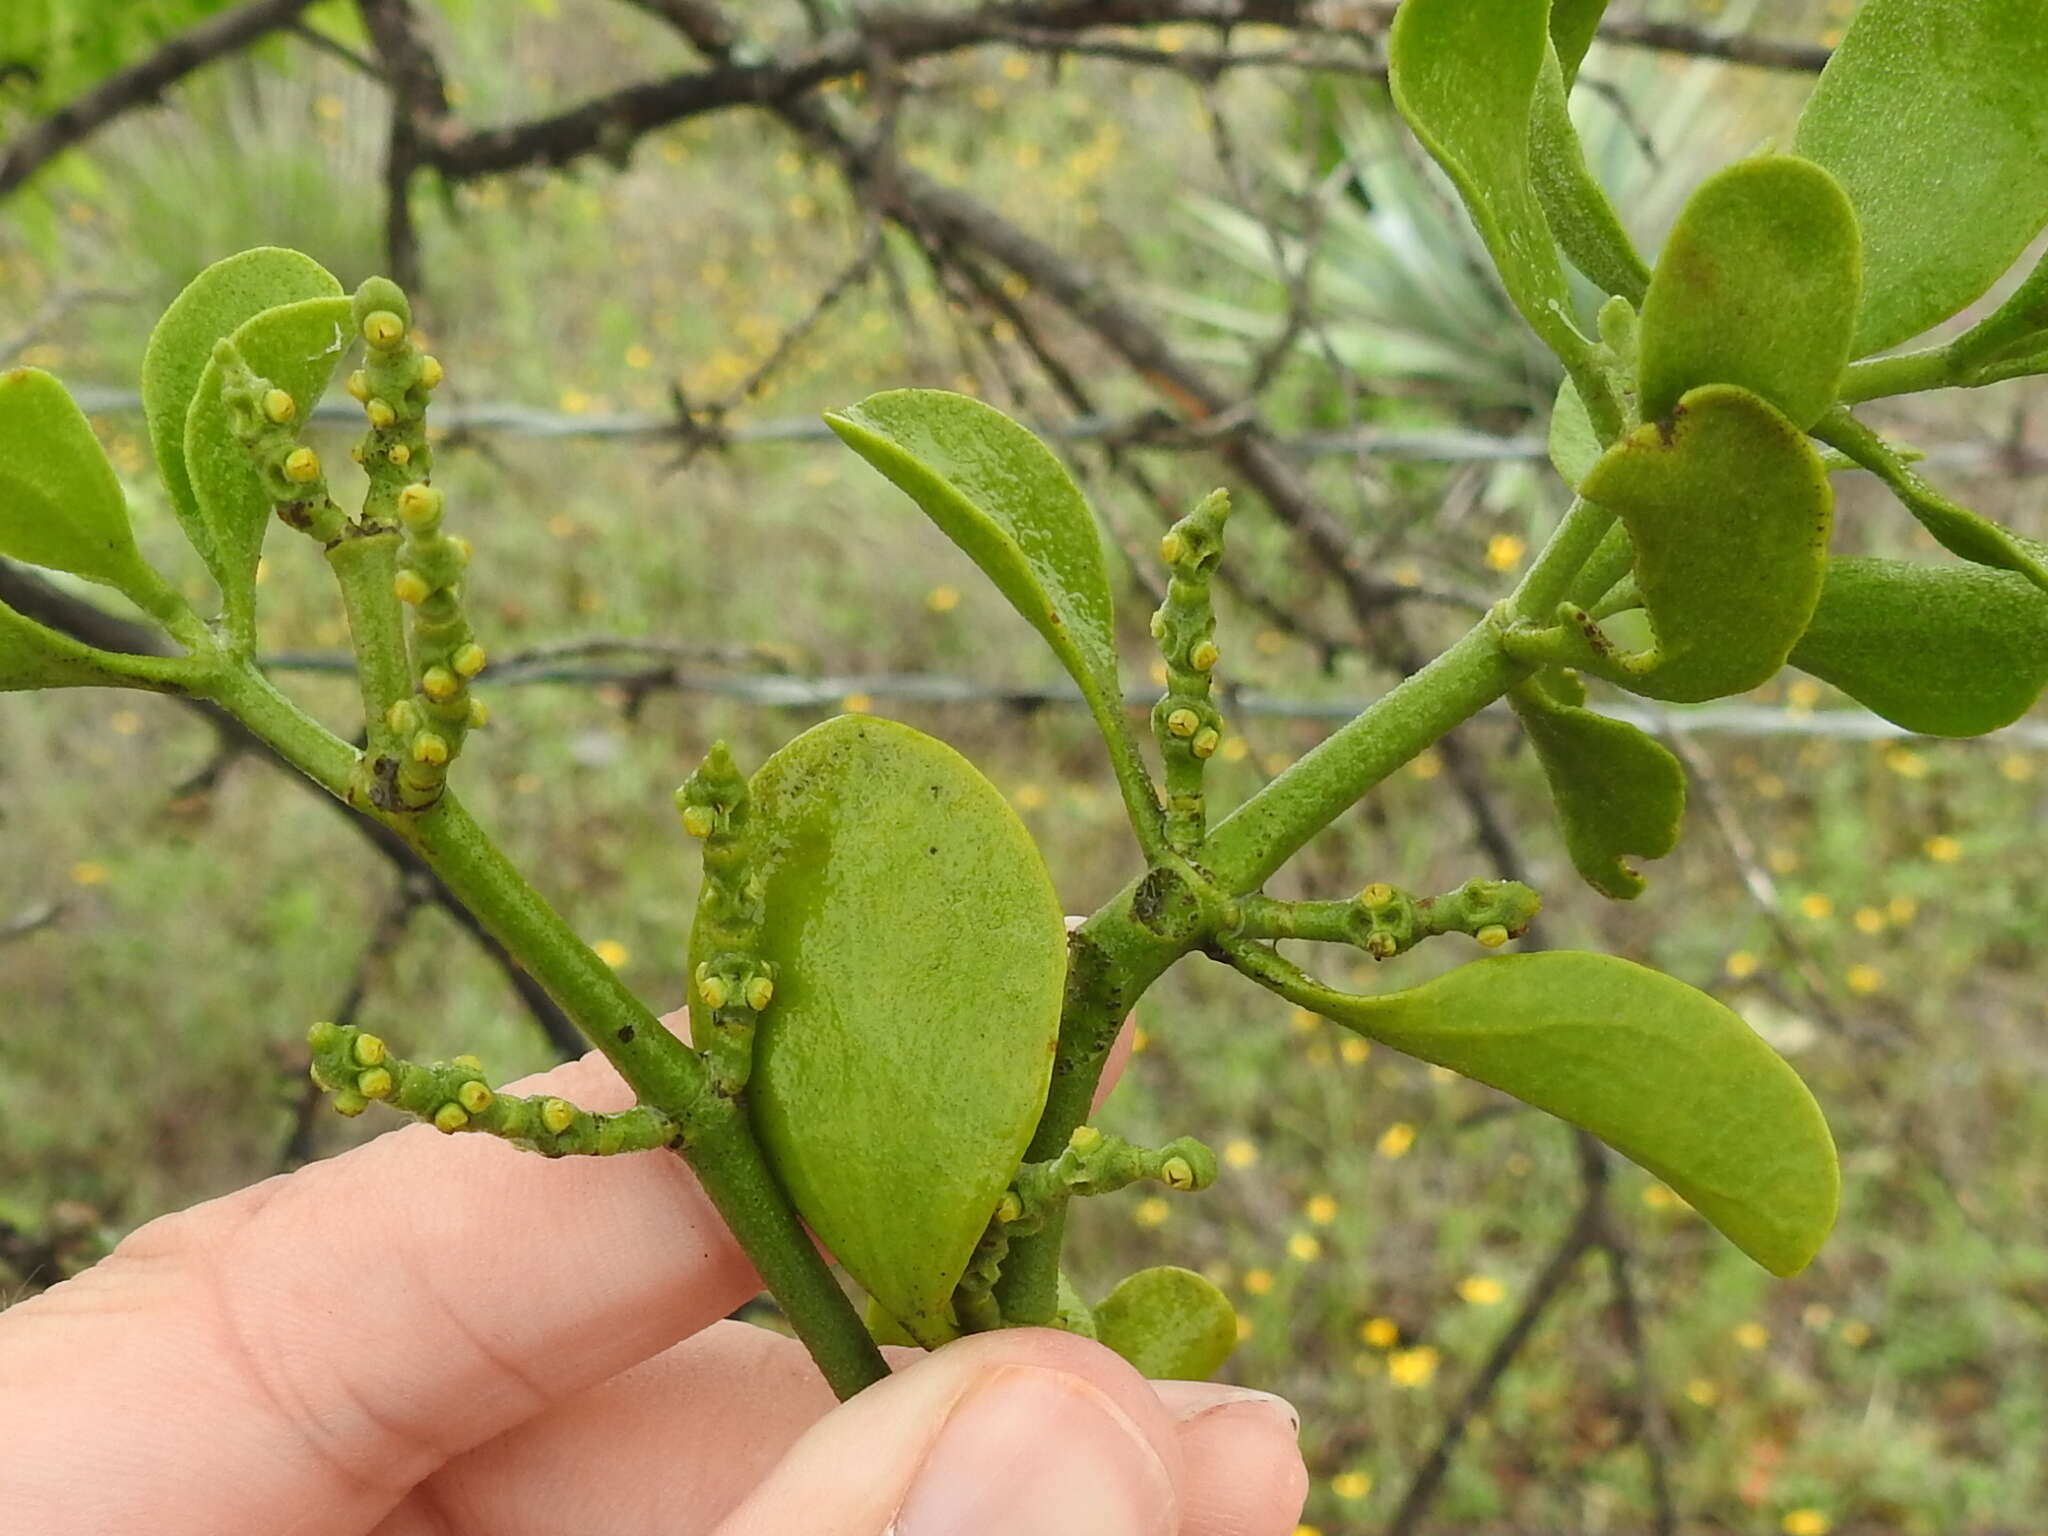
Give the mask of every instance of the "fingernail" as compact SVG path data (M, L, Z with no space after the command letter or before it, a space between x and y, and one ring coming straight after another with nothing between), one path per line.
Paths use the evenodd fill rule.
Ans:
M1136 1425L1096 1388L1075 1376L1031 1367L1008 1367L992 1375L960 1401L944 1423L890 1529L890 1536L1099 1536L1169 1536L1178 1528L1174 1486L1167 1470Z
M1289 1401L1272 1393L1232 1385L1204 1383L1179 1383L1177 1394L1167 1403L1177 1423L1183 1424L1225 1410L1258 1414L1284 1422L1290 1435L1299 1435L1300 1415Z

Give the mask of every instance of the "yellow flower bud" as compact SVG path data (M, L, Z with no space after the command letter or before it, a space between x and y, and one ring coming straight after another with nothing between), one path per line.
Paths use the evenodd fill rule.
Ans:
M1196 734L1190 743L1190 750L1198 759L1207 759L1215 753L1220 745L1220 734L1212 728L1205 728Z
M1166 618L1164 613L1156 610L1152 615L1149 623L1149 627L1152 638L1156 641L1163 641L1166 636L1168 627Z
M1382 910L1392 903L1395 897L1394 888L1384 883L1372 883L1363 888L1358 899L1369 912Z
M367 1107L368 1100L355 1090L343 1090L334 1096L333 1105L337 1113L343 1116L352 1118L363 1113Z
M452 1134L465 1128L469 1122L469 1115L461 1105L451 1101L440 1106L434 1114L432 1122L436 1128L446 1134Z
M489 712L482 700L473 697L470 702L468 723L471 729L482 729L489 724Z
M1398 942L1394 935L1384 932L1375 932L1368 937L1364 947L1375 959L1387 959L1398 953Z
M385 721L388 728L395 733L407 734L419 728L421 722L417 707L409 700L400 700L393 703L386 712Z
M1092 1152L1100 1147L1103 1141L1103 1133L1095 1127L1085 1124L1075 1128L1070 1136L1068 1145L1071 1149L1084 1154Z
M1489 924L1480 928L1473 936L1482 947L1497 948L1507 942L1510 936L1505 926L1498 924Z
M424 671L421 678L421 690L434 702L445 702L454 697L461 687L461 683L454 673L445 667L431 666Z
M272 423L278 425L288 424L297 417L297 404L290 394L282 389L272 388L265 393L261 402L262 414Z
M359 369L351 372L346 382L346 392L360 403L366 403L370 396L370 387L366 372Z
M1190 650L1189 665L1198 672L1207 672L1215 666L1220 658L1220 650L1213 642L1203 641L1198 643Z
M706 975L700 979L698 986L698 994L706 1006L715 1010L724 1007L729 999L729 987L724 979L716 975Z
M397 496L397 508L402 519L410 525L428 522L440 515L443 509L443 499L438 489L423 483L415 483L406 486Z
M431 355L421 357L419 381L422 387L431 390L437 387L444 379L444 368L437 358Z
M285 477L294 483L302 485L309 484L318 479L322 471L317 454L310 448L302 446L293 450L285 459L282 466Z
M473 678L483 670L487 662L486 654L480 646L472 642L459 647L450 660L454 671L463 678Z
M550 1098L543 1103L540 1110L540 1119L549 1132L559 1135L567 1131L574 1122L575 1112L572 1106L560 1098Z
M360 466L366 462L366 456L362 443L357 443L350 446L349 454L352 461Z
M1185 739L1193 736L1200 726L1200 718L1192 709L1178 708L1169 713L1166 719L1167 731L1175 737Z
M715 814L711 807L693 804L685 807L681 814L683 828L689 836L700 839L708 838L715 829Z
M388 1068L378 1066L360 1073L356 1080L356 1089L366 1098L380 1101L390 1096L395 1086L393 1075Z
M388 310L378 310L366 316L362 325L363 336L371 346L380 349L388 349L398 344L406 336L404 323L398 315Z
M373 1034L359 1034L352 1044L352 1054L357 1064L363 1067L374 1067L383 1063L387 1055L386 1043Z
M768 1007L774 993L773 983L768 977L757 975L750 980L746 988L745 997L748 1006L757 1012Z
M1169 532L1160 540L1159 551L1162 559L1169 565L1177 564L1185 555L1185 544L1177 533Z
M471 560L473 553L473 547L469 540L458 535L449 537L447 541L453 548L459 565L466 566Z
M390 404L381 398L373 398L365 403L365 414L371 426L376 429L385 429L394 425L397 419L396 412Z
M461 1107L471 1114L480 1114L492 1104L494 1097L491 1089L481 1081L470 1080L461 1085L457 1092L457 1099Z
M470 1069L481 1073L484 1069L484 1065L480 1057L471 1053L465 1053L453 1057L450 1065Z
M394 464L403 466L409 463L412 455L412 449L406 444L401 442L392 445L388 451L388 458Z
M1191 1164L1184 1158L1176 1156L1166 1159L1161 1168L1161 1178L1168 1187L1183 1191L1192 1190L1195 1186L1195 1175Z
M446 740L435 732L423 731L413 738L411 754L415 762L431 766L444 766L449 761L449 749Z
M424 601L431 595L431 587L417 572L406 570L398 573L394 579L393 587L394 593L401 602L415 605Z

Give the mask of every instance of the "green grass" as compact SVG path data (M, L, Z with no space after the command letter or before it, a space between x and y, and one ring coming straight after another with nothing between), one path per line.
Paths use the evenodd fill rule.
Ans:
M1616 908L1576 885L1548 823L1536 768L1493 721L1469 732L1513 812L1548 905L1540 935L1656 962L1742 1008L1806 1073L1836 1124L1847 1180L1842 1227L1807 1275L1773 1283L1642 1175L1618 1169L1613 1200L1635 1252L1681 1504L1700 1530L1767 1531L1809 1508L1843 1531L1938 1533L2036 1522L2048 1498L2039 1356L2048 1335L2042 950L2044 761L1998 745L1701 739L1828 993L1818 1008L1699 812L1639 903ZM335 1007L393 882L335 815L277 772L245 762L207 799L174 805L170 789L208 759L211 734L169 702L83 692L0 700L0 917L52 895L68 903L62 924L0 949L0 1217L32 1226L89 1205L108 1235L274 1170L292 1119L305 1024ZM1329 1535L1375 1528L1570 1215L1577 1176L1566 1132L1475 1087L1294 1021L1266 996L1199 958L1181 965L1143 1005L1147 1041L1107 1118L1134 1137L1198 1133L1226 1154L1226 1177L1200 1200L1091 1202L1076 1219L1072 1267L1090 1295L1146 1262L1206 1268L1237 1300L1249 1332L1228 1373L1295 1398L1316 1483L1307 1520ZM450 525L478 546L470 609L492 650L589 631L774 644L816 672L927 670L1033 685L1058 676L1030 634L901 500L835 445L744 450L665 475L662 450L502 440L442 449ZM671 377L704 399L739 379L860 241L837 185L752 116L660 135L624 170L505 180L422 201L433 280L422 313L456 401L510 399L564 411L662 408ZM125 126L51 187L49 222L0 227L0 337L67 285L116 286L134 299L75 311L31 360L93 384L132 379L145 319L200 261L258 240L302 241L352 283L375 260L377 96L338 66L295 61L297 86L225 78L190 94L200 122ZM653 1003L676 1002L696 876L667 795L717 735L754 762L815 717L660 691L628 718L620 691L489 686L493 723L462 759L464 791L585 937L618 945L625 975ZM1159 227L1114 227L1183 186L1218 191L1185 88L1074 65L1058 91L991 54L951 66L905 124L913 158L978 185L1068 250L1250 303L1255 285ZM1442 1529L1639 1531L1648 1509L1631 1378L1597 1266L1589 1262L1472 1434L1437 1511ZM1107 898L1134 868L1108 771L1079 711L883 707L965 750L1021 808L1074 911ZM795 416L900 382L999 386L911 266L909 324L878 285L851 298L753 411ZM373 991L363 1021L419 1055L475 1049L507 1076L547 1059L496 973L446 921L417 920ZM585 6L563 22L465 23L451 55L478 117L508 116L655 62L668 45L619 6ZM1432 890L1487 871L1429 758L1312 846L1275 889L1332 896L1379 878ZM1555 515L1553 492L1404 468L1357 515L1383 527L1448 500L1455 509L1389 561L1493 589L1488 545ZM1382 684L1353 660L1322 676L1309 649L1226 600L1221 636L1231 679L1281 693L1360 696ZM317 559L282 533L271 540L261 601L267 645L332 649L343 636ZM1331 592L1251 507L1231 527L1245 569L1304 616L1343 629ZM102 423L136 490L144 546L186 581L204 581L149 484L136 421ZM1213 777L1224 804L1321 734L1314 724L1253 720ZM1903 520L1866 487L1844 490L1846 541L1907 548ZM1956 487L2038 535L2027 483L1961 478ZM1149 463L1176 499L1213 484L1208 462L1158 454ZM1958 404L1899 418L1928 440L1984 434ZM1230 88L1249 128L1273 131L1284 106L1264 87ZM1103 508L1121 529L1150 531L1158 514L1104 481ZM292 681L337 727L352 728L345 685ZM1148 667L1141 604L1125 595L1123 640L1134 680ZM390 1126L321 1118L323 1155ZM1786 679L1764 696L1797 709L1844 702ZM1418 974L1460 955L1446 939L1395 966ZM1352 508L1344 467L1317 473ZM1110 410L1143 396L1108 384Z

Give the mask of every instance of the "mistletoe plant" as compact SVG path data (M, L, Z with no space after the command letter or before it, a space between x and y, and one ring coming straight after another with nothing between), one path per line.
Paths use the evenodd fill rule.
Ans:
M1045 639L1099 725L1143 863L1122 891L1069 935L1043 862L1001 795L952 749L899 723L847 714L804 733L747 775L719 745L679 791L682 829L703 844L702 897L676 965L690 985L690 1039L671 1034L538 895L464 809L449 779L485 711L471 689L486 660L464 610L470 546L447 531L424 420L442 367L416 347L405 296L378 278L349 296L312 260L276 248L244 252L202 272L157 325L143 367L148 424L170 503L221 592L220 614L204 620L136 552L120 486L76 405L48 374L22 369L0 379L0 553L111 586L152 615L183 648L171 659L105 654L0 608L0 687L112 685L188 693L218 702L325 789L404 838L541 982L635 1090L637 1107L610 1115L498 1091L477 1059L415 1064L356 1028L314 1026L312 1073L345 1115L381 1100L450 1133L489 1132L547 1156L675 1152L687 1159L836 1390L849 1395L884 1373L877 1338L937 1346L965 1332L1036 1323L1091 1333L1155 1375L1206 1375L1235 1339L1228 1302L1188 1270L1147 1269L1090 1306L1060 1275L1067 1203L1146 1179L1191 1192L1216 1176L1199 1141L1134 1147L1089 1122L1119 1022L1167 967L1195 952L1370 1038L1500 1089L1594 1134L1663 1179L1767 1270L1790 1275L1814 1256L1838 1208L1837 1158L1820 1110L1794 1073L1727 1007L1669 976L1599 953L1545 952L1478 958L1411 987L1359 996L1317 981L1280 952L1290 939L1352 945L1383 962L1447 934L1494 949L1524 931L1540 902L1523 884L1479 878L1432 897L1374 878L1347 899L1279 901L1261 889L1312 836L1464 719L1506 698L1536 748L1574 867L1610 898L1641 892L1628 858L1663 856L1676 840L1685 786L1678 762L1647 735L1585 707L1586 680L1680 704L1753 689L1790 661L1912 731L1976 734L2015 719L2048 681L2048 552L1937 491L1851 409L1878 396L2048 372L2048 265L1981 321L1942 345L1878 357L1981 297L2048 221L2048 11L2039 0L1870 0L1821 79L1791 141L1725 168L1697 188L1653 267L1638 255L1584 164L1566 104L1602 0L1405 0L1389 40L1395 102L1462 195L1515 306L1565 367L1551 446L1576 499L1525 578L1470 632L1226 816L1211 816L1204 773L1222 738L1211 587L1231 507L1215 492L1162 539L1168 594L1152 622L1167 685L1151 714L1158 778L1125 713L1110 581L1094 515L1052 452L975 399L919 389L881 394L828 418L841 439L917 503ZM325 730L268 681L255 654L255 564L272 518L308 537L334 571L357 659L365 728L358 747ZM1830 557L1831 472L1870 469L1962 564ZM346 512L298 430L350 348L368 492ZM1565 259L1609 294L1590 330L1571 312ZM868 1297L862 1320L806 1227Z

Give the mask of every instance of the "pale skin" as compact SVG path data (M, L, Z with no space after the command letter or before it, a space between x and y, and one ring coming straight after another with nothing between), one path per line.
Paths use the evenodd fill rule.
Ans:
M1109 1350L1062 1332L1015 1329L975 1337L933 1354L893 1351L896 1376L840 1406L796 1342L727 1317L759 1284L682 1160L660 1153L547 1161L483 1136L446 1137L414 1125L334 1158L148 1224L92 1270L0 1315L0 1501L23 1530L206 1536L687 1536L1288 1536L1306 1491L1293 1412L1277 1397L1213 1384L1146 1382ZM607 1110L631 1102L612 1068L594 1055L517 1086Z

